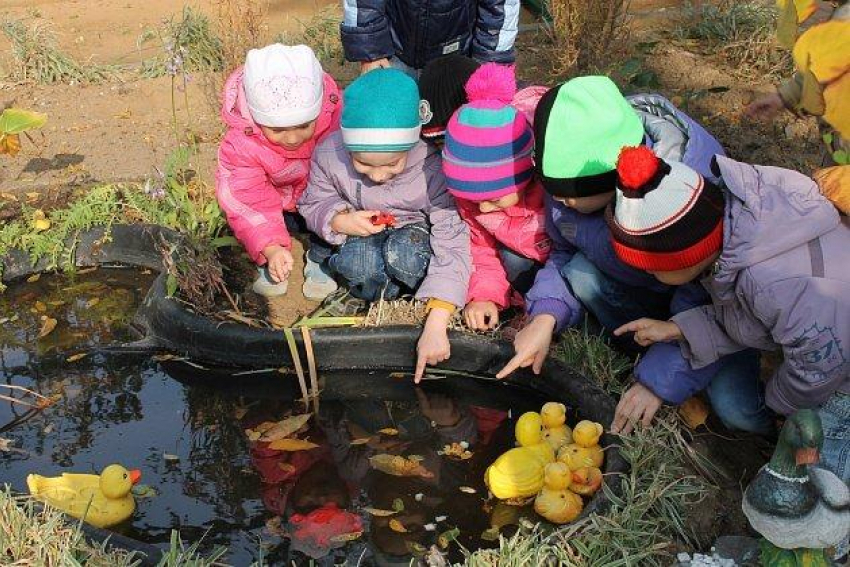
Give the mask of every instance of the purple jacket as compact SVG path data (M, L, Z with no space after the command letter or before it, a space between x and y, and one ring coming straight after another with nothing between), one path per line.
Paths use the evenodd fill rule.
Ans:
M432 254L426 276L415 295L419 299L437 298L449 302L458 307L465 306L471 267L471 262L468 227L458 215L453 197L447 192L439 152L421 141L409 151L406 169L386 184L375 184L354 170L349 153L343 145L341 135L338 131L329 137L317 147L313 154L308 186L298 202L298 210L304 218L308 228L332 245L338 246L345 242L346 236L333 231L329 224L335 214L347 209L362 210L378 210L391 213L396 217L398 227L423 221L430 226Z
M783 350L784 360L767 385L767 405L779 413L789 414L800 408L818 407L836 392L850 393L850 221L845 217L842 221L833 205L821 195L816 184L800 173L778 168L746 165L726 158L717 159L727 189L723 249L713 274L702 281L711 296L712 304L682 312L672 318L681 328L684 338L680 343L683 353L695 368L709 364L726 354L749 347L765 350Z
M624 264L615 255L603 211L592 214L581 214L548 198L546 202L547 230L553 240L552 252L544 268L539 271L532 288L526 296L528 313L533 316L544 313L553 315L557 322L556 331L577 324L583 315L583 308L573 294L560 272L579 250L600 270L617 281L632 286L661 291L669 288L658 282L653 276ZM646 94L629 97L630 102L642 121L646 132L646 142L664 159L683 162L713 181L718 180L711 170L712 157L725 154L719 142L701 126L660 95Z

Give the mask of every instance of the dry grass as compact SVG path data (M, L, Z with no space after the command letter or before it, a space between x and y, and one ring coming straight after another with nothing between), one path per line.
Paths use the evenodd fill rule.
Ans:
M267 26L263 23L268 13L268 0L217 0L215 13L216 25L222 45L222 50L225 73L230 71L243 63L248 50L264 45L267 31Z
M629 33L627 24L628 0L548 0L548 9L552 19L550 31L554 55L552 74L560 76L577 74L606 69L612 62L622 60L622 54L616 54L617 50L626 47Z
M343 63L343 51L340 36L339 28L342 18L338 7L329 6L320 10L307 20L296 20L301 27L301 32L290 34L280 34L275 41L292 44L302 43L311 47L324 66L334 62Z

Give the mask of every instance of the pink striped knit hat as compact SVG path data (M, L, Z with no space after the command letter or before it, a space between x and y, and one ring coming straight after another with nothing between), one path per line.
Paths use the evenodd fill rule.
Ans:
M488 63L480 67L470 78L465 87L469 102L458 109L449 120L443 152L443 168L447 181L448 190L457 198L478 201L492 200L523 190L534 174L533 159L534 140L532 130L525 117L510 104L516 92L514 67Z

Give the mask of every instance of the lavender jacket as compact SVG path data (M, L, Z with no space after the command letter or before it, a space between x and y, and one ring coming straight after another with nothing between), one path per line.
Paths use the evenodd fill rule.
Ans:
M461 308L465 304L471 268L471 260L468 228L458 215L453 197L447 192L438 151L421 141L409 151L406 169L386 184L376 184L355 171L349 154L342 142L341 134L337 132L329 137L317 147L313 154L308 186L298 202L298 210L304 218L308 228L332 245L338 246L345 242L346 236L331 230L330 223L334 215L347 209L362 210L378 210L394 214L399 226L424 222L430 226L430 241L432 252L426 276L415 295L419 299L439 298Z
M679 313L672 318L681 328L684 338L680 343L683 354L696 369L711 363L726 354L749 347L765 350L783 350L784 361L767 384L767 405L779 413L789 414L800 408L818 407L836 392L850 393L850 220L839 216L834 206L820 194L815 182L800 173L778 168L746 165L718 156L717 162L727 188L723 249L713 274L701 282L712 297L712 304Z

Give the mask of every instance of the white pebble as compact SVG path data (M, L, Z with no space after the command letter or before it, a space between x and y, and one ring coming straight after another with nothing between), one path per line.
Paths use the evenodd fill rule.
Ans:
M690 561L690 555L686 553L682 552L677 555L677 561L682 563Z
M436 531L436 525L432 523L428 523L423 526L425 530L431 532Z
M424 494L422 493L416 493L414 497L415 501L420 502L423 500L424 496Z
M439 516L435 517L435 521L438 522L444 522L447 518L447 516L443 515L444 516Z

